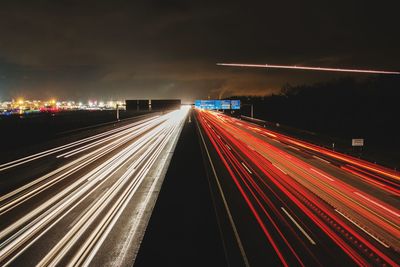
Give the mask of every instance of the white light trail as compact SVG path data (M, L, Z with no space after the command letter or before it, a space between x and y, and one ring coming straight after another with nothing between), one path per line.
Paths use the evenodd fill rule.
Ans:
M356 69L336 68L317 67L297 66L283 65L261 64L251 64L231 63L218 63L215 65L221 66L242 67L264 68L286 69L308 70L315 71L319 71L340 72L361 73L378 74L383 74L400 75L400 72L395 71L375 70Z
M79 170L98 159L100 157L112 151L141 134L145 133L145 132L163 121L159 118L155 118L151 120L152 124L147 124L147 119L139 128L131 125L130 131L122 130L123 135L122 138L115 138L121 134L118 133L102 139L103 140L112 142L102 147L101 147L90 153L86 154L79 158L37 179L1 197L0 198L0 215L12 208L22 203L37 194ZM20 194L16 199L12 198ZM47 180L50 176L53 179ZM141 126L145 123L145 127ZM59 174L58 176L54 176L55 174ZM137 142L138 145L141 142ZM44 183L42 182L48 180Z
M62 230L62 235L55 246L49 248L45 257L40 260L39 265L55 265L71 253L71 249L79 245L78 250L73 252L75 257L69 259L71 264L79 264L88 265L95 256L125 209L128 205L138 205L143 212L134 215L136 223L129 226L138 228L141 222L149 219L143 213L156 190L147 190L148 183L154 179L154 183L160 179L161 171L148 177L148 173L154 169L162 169L166 162L166 157L161 157L164 153L171 154L172 144L176 142L185 121L188 109L168 113L164 115L141 121L97 137L86 139L53 149L12 162L4 167L20 163L24 164L26 160L34 160L38 156L47 155L68 149L74 148L65 155L83 153L78 158L39 178L5 195L0 198L0 217L4 215L34 196L41 193L45 194L46 190L68 177L70 183L50 197L36 204L28 211L0 230L0 265L6 266L12 263L35 243L40 241L42 236L52 229L57 227L59 223L66 222L69 227ZM143 194L137 197L137 203L132 203L131 199L137 191ZM86 171L79 176L69 177L78 171ZM91 163L98 162L97 166L87 169ZM121 251L120 255L127 255L126 251ZM102 160L107 154L112 156ZM133 229L132 233L136 233L137 229ZM89 235L82 234L89 231Z
M82 144L93 140L99 138L118 132L124 129L127 129L135 125L141 124L145 121L155 119L152 117L147 119L137 122L102 133L89 137L64 145L57 147L41 152L22 158L5 163L0 165L0 172L8 169L13 168L18 166L50 155Z

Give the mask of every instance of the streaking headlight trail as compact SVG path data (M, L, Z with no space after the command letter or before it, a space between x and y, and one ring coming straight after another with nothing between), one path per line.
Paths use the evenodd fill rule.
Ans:
M136 122L64 145L0 165L0 173L5 178L18 168L13 167L24 165L32 166L43 164L44 160L62 162L57 168L34 179L22 186L0 196L0 266L22 266L26 265L47 266L55 266L120 265L132 265L157 196L168 164L188 113L188 109L182 109L161 115L148 117Z

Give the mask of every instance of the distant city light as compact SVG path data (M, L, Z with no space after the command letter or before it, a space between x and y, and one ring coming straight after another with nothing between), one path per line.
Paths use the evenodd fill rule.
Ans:
M399 75L400 73L395 71L373 70L355 69L335 68L315 67L297 66L281 65L259 64L251 64L231 63L217 63L216 65L222 66L241 67L267 68L286 69L310 70L315 71L320 71L341 72L361 73L380 74L386 74Z
M125 108L125 101L106 101L108 102L94 100L96 101L89 100L86 104L82 102L77 102L69 100L65 101L53 99L43 101L39 100L28 100L21 97L16 100L4 101L0 102L0 115L23 114L43 112L48 112L52 113L61 111L82 110L111 110L116 109L116 105L118 105L120 110Z

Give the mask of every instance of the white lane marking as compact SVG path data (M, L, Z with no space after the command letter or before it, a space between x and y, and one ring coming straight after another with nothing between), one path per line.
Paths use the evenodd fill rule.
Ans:
M200 127L196 120L196 124L206 152L211 167L220 193L230 222L240 251L243 258L244 263L246 267L249 267L250 265L246 254L241 240L235 223L229 207L224 194L218 177L213 163L206 144L202 133Z
M339 210L335 209L335 211L352 223L360 229L371 237L382 245L387 248L391 247L385 243L377 238L373 235L364 229L358 224L345 215L341 212Z
M282 143L280 141L276 139L271 139L274 141L278 143Z
M255 151L255 150L251 145L247 145L251 150Z
M283 173L287 175L287 172L286 172L275 164L273 164L275 167Z
M326 163L330 164L330 162L317 156L313 156L314 158Z
M221 138L221 136L217 134L217 136L220 140Z
M246 166L244 162L241 162L241 163L250 174L252 174L251 170Z
M226 143L226 147L230 150L231 150L230 146L227 144Z
M381 208L389 212L397 217L400 217L400 214L395 212L396 211L393 211L384 206L369 198L358 192L355 192L353 193L365 199Z
M298 151L300 151L300 149L292 146L290 145L288 145L288 147Z
M324 174L312 168L309 169L316 173L322 176L331 181L335 181L335 180Z
M281 208L283 211L289 218L297 227L310 242L312 245L316 245L316 243L307 233L294 219L284 208L285 207L281 207Z

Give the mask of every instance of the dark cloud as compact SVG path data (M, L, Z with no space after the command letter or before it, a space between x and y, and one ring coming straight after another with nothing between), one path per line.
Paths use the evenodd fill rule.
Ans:
M398 69L400 39L396 22L397 12L394 3L382 1L369 4L365 1L192 1L165 0L135 1L9 1L0 3L0 98L14 97L18 94L29 96L55 96L85 99L91 97L113 98L160 97L181 97L186 100L208 96L215 97L233 94L266 94L277 91L285 83L302 83L331 78L336 75L264 70L240 70L215 66L216 61L243 62Z

